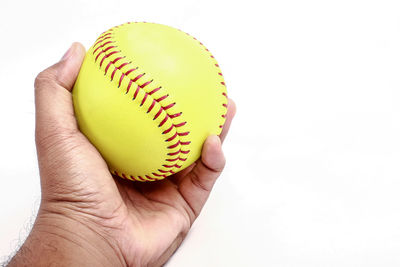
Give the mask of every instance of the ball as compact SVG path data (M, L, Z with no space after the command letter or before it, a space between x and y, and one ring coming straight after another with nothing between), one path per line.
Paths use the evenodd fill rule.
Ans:
M139 181L153 181L163 179L186 168L200 157L203 143L209 135L221 133L227 110L227 93L224 79L217 61L205 46L195 38L180 30L160 24L139 22L141 23L127 23L110 29L101 34L87 53L83 62L72 93L75 113L80 130L98 150L106 161L111 172L123 178Z

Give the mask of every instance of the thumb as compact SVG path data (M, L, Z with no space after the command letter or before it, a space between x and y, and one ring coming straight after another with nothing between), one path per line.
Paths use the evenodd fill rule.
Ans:
M80 43L74 43L65 54L59 62L41 72L37 77L35 81L35 94L36 116L36 139L39 151L42 144L48 143L49 137L67 134L67 135L77 131L77 124L74 115L71 91L76 79L85 54L85 49Z
M210 193L214 184L221 173L225 165L225 158L222 151L220 137L213 135L208 137L203 146L202 155L194 167L182 180L179 185L179 190L182 195L190 207L193 214L192 221L198 216Z

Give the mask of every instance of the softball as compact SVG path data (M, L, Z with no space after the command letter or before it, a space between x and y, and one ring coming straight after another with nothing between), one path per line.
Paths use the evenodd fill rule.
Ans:
M160 180L187 167L200 157L203 143L210 134L221 134L227 110L227 95L225 83L218 63L206 47L194 37L177 29L165 25L141 22L143 23L128 23L114 27L101 34L92 47L88 50L73 90L73 98L75 113L81 131L99 151L106 161L111 172L123 178L140 181L151 181Z

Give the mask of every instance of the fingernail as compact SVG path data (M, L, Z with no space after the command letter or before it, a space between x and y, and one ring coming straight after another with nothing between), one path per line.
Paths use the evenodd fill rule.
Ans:
M60 61L64 61L68 59L71 55L72 53L71 54L72 48L72 44L71 47L67 50L63 56Z

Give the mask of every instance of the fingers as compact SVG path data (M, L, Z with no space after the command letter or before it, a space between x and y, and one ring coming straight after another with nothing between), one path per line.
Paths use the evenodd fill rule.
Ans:
M179 190L193 212L192 221L197 217L205 203L215 182L221 173L225 165L225 159L222 151L220 138L216 136L209 136L204 144L201 158L194 167L182 180L179 185Z
M227 135L232 121L235 115L236 111L236 106L235 102L231 99L229 99L228 102L228 108L227 112L226 119L223 129L220 135L221 141L223 142Z
M58 81L63 87L69 91L71 91L76 79L80 69L82 63L85 56L85 49L83 45L79 43L73 43L68 51L64 55L61 60L62 66L58 70Z
M85 54L85 49L80 43L74 43L59 62L40 73L35 80L36 123L36 132L37 142L51 135L61 132L73 132L77 130L77 126L74 114L72 100L71 91L77 76Z

